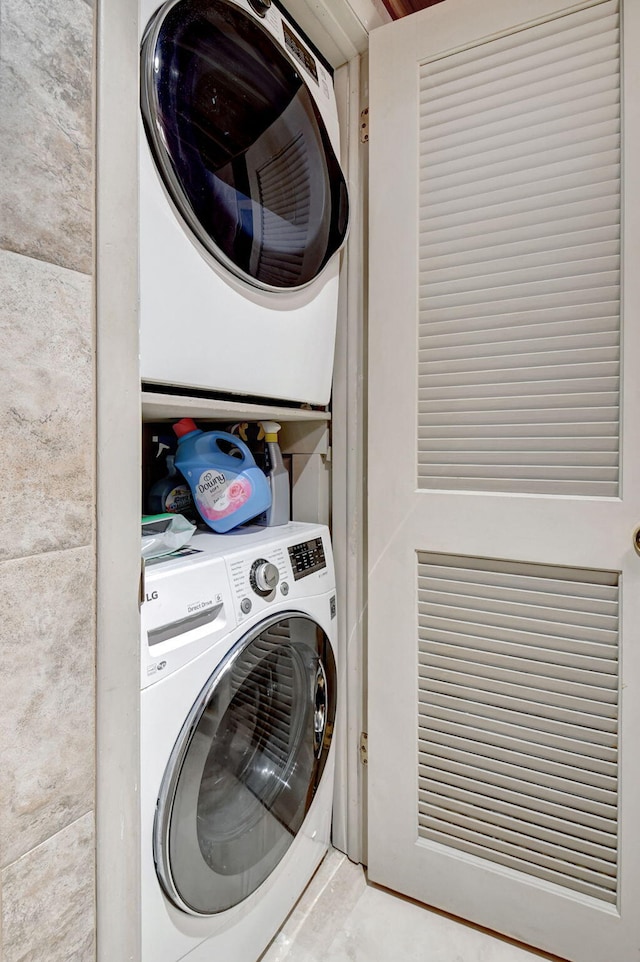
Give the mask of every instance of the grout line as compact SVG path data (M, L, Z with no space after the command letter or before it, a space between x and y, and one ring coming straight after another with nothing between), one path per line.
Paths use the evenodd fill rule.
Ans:
M0 558L0 565L34 559L40 558L49 555L58 554L73 551L79 551L88 548L93 548L95 552L95 531L91 540L80 544L63 547L58 547L46 548L41 551L37 551L4 558Z
M94 835L95 833L95 805L88 809L80 815L74 818L68 823L59 828L46 838L7 863L0 866L0 876L8 869L12 867L26 857L31 855L44 846L48 844L54 839L62 833L66 831L90 815L93 816L94 824Z

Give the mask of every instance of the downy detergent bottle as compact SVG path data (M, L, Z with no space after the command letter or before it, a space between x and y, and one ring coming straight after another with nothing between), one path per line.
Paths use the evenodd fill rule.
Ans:
M266 477L257 465L248 447L238 438L225 432L218 431L202 432L191 418L183 418L172 427L179 441L175 457L175 464L189 484L197 508L204 521L216 532L224 533L259 515L268 509L271 503L270 487ZM239 456L225 452L220 446L221 442L237 451Z

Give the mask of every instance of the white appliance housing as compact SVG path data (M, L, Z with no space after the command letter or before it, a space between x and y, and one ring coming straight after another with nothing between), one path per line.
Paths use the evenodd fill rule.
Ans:
M254 962L272 939L317 867L329 844L334 768L332 741L336 686L335 576L327 527L293 522L276 529L253 528L227 534L197 533L191 541L192 552L147 566L142 616L140 790L141 816L142 962L208 962L212 959ZM199 904L201 896L219 910L213 913ZM308 653L321 641L322 657Z
M339 250L346 236L348 217L346 186L337 159L339 151L338 117L331 72L278 7L272 4L261 18L247 0L208 0L228 17L248 25L249 37L238 47L242 52L252 39L259 45L263 71L255 76L257 92L282 67L282 108L272 110L276 120L243 153L243 173L232 173L252 117L244 101L253 66L246 68L237 93L233 90L233 66L213 79L203 70L194 80L188 72L200 70L192 42L184 43L187 54L166 53L167 73L178 78L165 110L153 91L145 97L145 77L153 88L153 51L161 49L158 24L178 15L182 3L202 6L203 0L141 0L139 30L143 45L142 72L147 131L141 118L139 129L140 342L142 379L145 383L326 405L330 396L337 314ZM212 154L227 158L219 142L236 136L223 171L237 185L235 191L211 176ZM197 155L197 170L178 172L167 151L173 122L176 127L173 151L179 162ZM224 235L209 243L215 211L234 208ZM214 129L208 111L221 126L220 135L202 145L202 129ZM297 84L304 104L284 93L287 84ZM232 119L214 114L224 99ZM184 196L183 186L196 181L192 195ZM230 79L221 95L220 75ZM193 109L193 122L183 119ZM167 119L173 110L178 120ZM158 84L161 97L166 85Z

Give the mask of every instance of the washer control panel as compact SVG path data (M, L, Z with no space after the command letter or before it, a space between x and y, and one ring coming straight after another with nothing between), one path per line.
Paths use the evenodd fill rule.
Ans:
M269 557L250 555L231 559L229 563L231 586L236 599L236 614L240 622L285 594L286 595L291 574L288 569L285 549L279 545L274 548L270 547L268 553Z
M288 550L295 580L297 581L313 573L326 568L326 561L323 543L321 536L308 541L291 546Z
M228 543L234 550L225 558L233 600L233 611L238 625L254 618L278 604L289 604L294 607L298 598L324 594L335 583L329 535L324 526L293 522L283 526L249 531L232 536L213 535L222 550Z

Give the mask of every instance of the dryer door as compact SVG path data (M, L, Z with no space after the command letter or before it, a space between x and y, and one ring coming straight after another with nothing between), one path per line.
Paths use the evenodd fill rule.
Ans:
M235 646L212 675L193 708L176 743L162 784L154 828L154 853L158 874L166 894L180 909L195 915L210 916L232 907L252 893L273 871L295 838L310 807L325 767L332 739L336 700L336 666L331 644L325 632L309 617L283 612L259 626Z
M142 45L141 106L148 141L160 175L182 219L204 248L229 270L258 288L276 291L304 287L318 275L345 239L348 217L346 184L320 113L294 61L257 19L228 0L169 0L149 23ZM319 68L291 31L290 45L312 73Z

